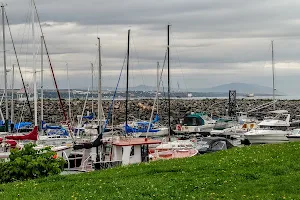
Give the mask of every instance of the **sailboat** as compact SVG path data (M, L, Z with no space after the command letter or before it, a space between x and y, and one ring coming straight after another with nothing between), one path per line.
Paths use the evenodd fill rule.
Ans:
M32 41L33 61L33 71L34 91L34 128L29 134L21 135L11 135L5 136L6 140L18 141L18 144L21 149L22 147L22 143L31 142L36 142L38 139L38 127L37 106L37 78L36 74L37 74L35 59L35 23L35 13L36 15L35 9L35 5L34 0L31 0L32 12L31 11L32 23ZM67 157L68 155L66 152L70 153L71 147L71 145L62 145L60 146L52 147L52 150L58 153L59 156L63 156ZM35 147L37 149L47 147L44 145L39 145ZM5 153L5 156L9 155L9 153Z
M158 123L160 119L158 113L153 120L153 112L155 108L155 102L157 101L158 97L159 89L159 85L161 81L161 79L159 79L159 62L157 65L157 90L156 97L154 101L154 105L152 109L150 120L150 122L146 121L142 121L136 120L130 122L129 123L127 114L128 112L128 86L129 76L128 78L129 72L129 67L130 39L130 30L128 33L127 64L126 88L126 121L124 125L124 129L126 134L129 134L134 136L135 137L153 137L164 136L168 135L168 128L163 126ZM158 111L158 105L157 107L157 113Z
M170 113L171 115L170 108L170 66L169 62L170 58L170 48L169 39L170 29L170 25L168 25L168 43L167 47L168 59L168 128L168 142L164 142L154 148L151 149L150 159L154 160L165 159L181 158L190 157L194 156L198 154L198 150L196 148L196 144L195 144L190 140L181 140L171 141L171 128Z
M276 143L287 142L288 140L289 139L285 136L291 132L287 130L290 126L290 114L288 114L288 111L284 110L275 110L276 106L275 105L275 87L274 66L274 60L273 41L271 41L272 51L272 69L273 81L272 79L273 87L273 109L275 109L269 113L274 114L275 114L275 117L270 117L263 120L263 121L258 124L259 128L253 129L250 131L244 134L247 139L249 140L251 144L272 143Z
M41 130L42 130L44 134L39 136L38 144L58 146L64 144L72 144L73 140L70 136L69 132L66 127L65 127L61 125L49 125L44 121L44 117L43 112L44 114L43 101L43 54L44 36L41 36L41 114ZM67 75L68 73L68 64L67 66Z

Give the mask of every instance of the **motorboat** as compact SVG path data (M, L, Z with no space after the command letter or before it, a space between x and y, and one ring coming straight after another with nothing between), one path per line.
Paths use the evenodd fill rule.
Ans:
M290 126L290 114L288 114L288 111L284 110L274 110L276 111L272 111L269 113L276 116L274 117L268 117L258 124L258 128L253 129L250 131L244 134L246 138L250 141L251 144L255 144L274 143L278 143L287 142L288 140L289 139L285 136L291 132L287 130Z
M242 124L237 124L231 127L220 130L212 130L210 133L211 136L217 136L224 137L230 139L238 139L243 140L245 139L244 134L255 128L257 128L257 126L256 122L246 122L246 121Z
M151 160L171 159L178 158L183 158L190 157L194 156L198 154L198 150L196 148L196 139L195 142L194 142L190 140L179 140L171 142L163 143L159 145L153 149L150 149L151 154L149 156Z
M129 121L127 125L123 124L124 130L127 134L130 134L134 136L135 137L157 137L169 135L168 134L169 129L166 127L161 125L159 122L160 119L158 115L157 114L150 124L149 121L145 121L137 120Z
M196 147L200 155L201 154L208 153L224 150L226 150L234 147L234 146L230 141L225 138L221 137L204 137L199 139L198 138L197 146L198 147Z
M216 121L211 118L204 112L196 113L192 112L192 113L184 117L183 121L182 121L181 125L177 125L175 133L176 132L187 133L191 134L205 132L210 132L215 127Z

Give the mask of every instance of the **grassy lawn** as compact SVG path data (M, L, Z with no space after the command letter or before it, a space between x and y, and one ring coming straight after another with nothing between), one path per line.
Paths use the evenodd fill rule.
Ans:
M155 162L116 168L107 170L74 175L60 176L55 176L31 181L17 182L0 185L0 199L26 199L30 200L51 199L55 200L72 199L147 199L300 199L300 143L285 143L287 144L253 146L249 147L237 148L226 151L198 156L192 158Z

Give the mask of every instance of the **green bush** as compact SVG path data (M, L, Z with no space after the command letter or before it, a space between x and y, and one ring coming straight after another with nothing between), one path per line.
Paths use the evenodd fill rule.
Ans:
M12 182L13 181L20 180L33 179L41 177L45 177L50 175L59 174L63 168L65 161L61 158L56 158L56 153L49 147L44 148L39 150L35 150L34 147L35 145L30 143L25 145L21 150L17 149L12 149L9 157L9 161L0 163L0 183Z

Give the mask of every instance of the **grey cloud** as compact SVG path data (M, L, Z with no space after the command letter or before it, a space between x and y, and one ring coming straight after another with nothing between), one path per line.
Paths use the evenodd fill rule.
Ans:
M300 63L299 54L300 19L298 10L300 6L300 2L293 0L255 0L251 1L241 0L190 0L186 1L174 0L156 1L134 0L123 1L119 0L106 1L92 0L85 1L73 0L57 1L40 0L36 2L51 57L62 87L65 83L63 71L65 66L65 61L69 63L72 71L79 81L73 83L76 88L87 83L90 61L95 62L97 54L96 39L97 35L101 36L103 63L104 70L118 72L122 65L126 50L127 29L132 28L131 68L138 70L155 70L157 61L162 62L166 48L166 24L171 22L171 64L172 70L198 70L206 74L189 74L184 78L180 74L173 74L172 79L173 83L180 82L180 85L187 85L192 88L200 82L202 87L230 82L254 81L253 76L258 76L255 81L268 86L271 75L271 70L263 67L271 61L270 40L275 40L275 57L276 63ZM31 43L30 26L23 23L29 22L30 11L29 6L30 0L9 0L7 8L7 13L13 28L14 37L22 66L29 68L31 60L31 47L26 45ZM278 70L278 84L285 88L289 88L285 80L297 73L297 69ZM146 83L153 86L154 73L136 77L134 83ZM111 74L105 73L105 86L115 85L118 73ZM291 83L296 84L300 83L296 78L291 78ZM37 46L40 35L37 30ZM253 69L258 75L253 74L249 68ZM11 49L11 44L6 45Z

